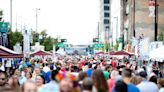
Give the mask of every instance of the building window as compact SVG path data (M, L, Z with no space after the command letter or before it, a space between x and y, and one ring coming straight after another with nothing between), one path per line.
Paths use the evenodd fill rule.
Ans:
M104 24L109 24L109 19L104 19Z
M110 15L110 14L105 12L104 15L104 17L109 17Z
M109 10L109 6L104 6L104 10Z
M104 0L104 4L109 4L109 0Z

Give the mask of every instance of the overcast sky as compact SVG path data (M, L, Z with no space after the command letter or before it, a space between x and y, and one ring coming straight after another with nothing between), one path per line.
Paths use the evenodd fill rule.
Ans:
M36 21L35 23L36 15L36 8L40 8L40 11L38 11L38 31L40 31L44 29L48 29L48 34L54 37L60 36L64 38L68 39L68 43L77 44L87 44L91 42L92 42L92 38L96 36L98 22L99 20L99 0L13 0L13 29L16 29L16 20L17 22L17 28L21 30L21 24L24 25L24 24L34 29L35 31L35 27ZM9 21L10 19L10 0L0 0L0 7L2 10L3 8L5 21Z

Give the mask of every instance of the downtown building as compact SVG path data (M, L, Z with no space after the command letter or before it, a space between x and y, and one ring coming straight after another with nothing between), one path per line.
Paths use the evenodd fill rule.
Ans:
M148 38L151 42L154 41L155 41L155 18L154 16L150 16L150 1L154 1L152 0L110 0L110 20L109 24L110 30L109 32L111 39L109 39L110 44L111 42L112 49L118 50L122 50L123 49L128 45L132 43L133 39L134 38L138 39L141 37ZM157 35L156 40L163 40L164 36L164 14L164 0L156 0L158 5L156 9L157 9L156 18L157 16Z
M109 38L110 40L110 0L100 0L100 16L99 27L98 31L99 29L98 36L98 37L100 41L100 43L104 44L109 45L110 41ZM105 51L109 51L107 49L103 48ZM108 48L110 47L108 46L103 46Z

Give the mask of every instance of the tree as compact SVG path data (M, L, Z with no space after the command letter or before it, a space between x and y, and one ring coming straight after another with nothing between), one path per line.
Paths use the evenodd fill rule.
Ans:
M3 15L3 11L1 9L0 11L0 21L2 21Z
M13 46L18 42L22 45L23 45L22 41L23 43L23 36L21 32L16 31L14 32L10 31L9 34L9 39L10 49L13 49Z
M32 45L35 45L35 42L38 42L39 37L39 33L35 31L32 31L32 36L33 40L32 41Z
M164 33L163 35L164 32L162 30L159 35L158 41L159 40L160 41L164 41Z
M48 51L53 50L53 46L54 42L53 40L55 40L50 36L49 36L45 38L43 42L44 47L45 45L45 50Z

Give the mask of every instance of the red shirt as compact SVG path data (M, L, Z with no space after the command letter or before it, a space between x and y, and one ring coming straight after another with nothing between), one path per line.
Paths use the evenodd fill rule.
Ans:
M113 60L111 63L112 64L115 69L116 67L116 61Z
M114 79L110 79L106 82L108 83L109 92L112 92L113 86L114 88L115 80Z

